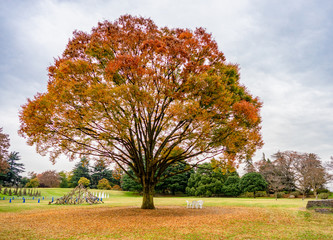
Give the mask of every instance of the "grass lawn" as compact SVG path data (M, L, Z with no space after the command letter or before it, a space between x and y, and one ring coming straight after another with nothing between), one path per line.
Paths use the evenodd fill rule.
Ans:
M25 204L19 199L14 199L11 204L8 200L0 200L0 239L333 239L333 214L321 214L305 209L307 200L295 199L277 199L259 198L255 199L243 198L201 198L204 202L204 209L187 209L185 200L194 200L199 198L175 197L155 197L156 210L140 210L142 197L132 193L117 191L107 191L110 195L110 199L103 199L105 203L96 205L65 206L47 205L51 197L60 197L71 189L42 189L42 195L47 198L38 203L36 199L28 199Z

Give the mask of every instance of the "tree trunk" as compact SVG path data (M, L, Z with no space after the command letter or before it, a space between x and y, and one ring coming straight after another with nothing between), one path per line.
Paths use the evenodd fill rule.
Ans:
M141 209L155 209L154 204L153 198L154 194L154 186L149 184L144 184L143 189L143 200L142 204Z

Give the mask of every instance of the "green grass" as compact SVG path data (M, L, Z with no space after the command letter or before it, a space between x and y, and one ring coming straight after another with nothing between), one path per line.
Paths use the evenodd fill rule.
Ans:
M186 206L186 200L192 201L200 199L204 200L204 206L209 207L223 207L227 206L238 207L248 207L271 208L306 208L307 200L302 201L301 199L280 199L276 200L272 198L212 198L188 197L171 197L155 197L154 200L156 207L161 206L167 206L171 205L176 206ZM57 207L64 208L71 208L76 206L62 206L48 205L49 201L54 197L54 199L58 198L70 192L73 189L67 188L42 188L37 191L41 191L42 197L36 197L35 196L33 201L32 197L27 197L25 204L22 199L17 197L9 204L9 197L5 196L6 200L0 200L0 212L14 212L26 210L31 210L35 208L42 209L49 209ZM102 192L109 194L110 198L106 199L103 199L105 205L114 207L129 206L141 207L142 197L135 193L122 191L106 190L100 190L92 189L91 192ZM88 203L81 206L91 207ZM41 199L39 204L38 201L39 198ZM44 197L44 200L41 198Z

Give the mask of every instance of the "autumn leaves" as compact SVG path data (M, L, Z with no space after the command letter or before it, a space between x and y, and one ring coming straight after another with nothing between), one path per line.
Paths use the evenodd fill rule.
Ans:
M175 162L184 161L195 163L217 155L224 155L232 163L237 160L250 157L262 143L260 132L260 101L251 95L239 81L238 66L224 62L225 58L210 34L201 28L195 30L159 28L149 19L124 15L114 22L104 21L92 30L91 34L76 31L63 54L49 69L48 92L38 95L23 106L20 115L21 124L20 133L43 154L50 152L53 160L62 153L73 159L87 154L92 158L106 158L120 166L127 174L130 168L146 190L151 192L166 168ZM147 208L154 207L150 203Z

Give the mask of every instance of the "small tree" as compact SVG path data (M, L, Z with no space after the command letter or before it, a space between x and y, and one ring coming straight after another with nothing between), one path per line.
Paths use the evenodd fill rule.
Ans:
M99 181L97 187L98 189L102 189L109 190L111 189L111 187L108 180L104 178L100 180Z
M38 180L39 178L40 187L59 187L60 183L60 175L54 170L49 170L37 175Z
M68 185L68 173L67 173L63 171L61 171L60 173L59 171L60 181L60 188L66 188L70 187Z
M78 182L78 184L82 184L83 186L88 187L90 184L90 180L84 177L81 177Z
M35 188L39 186L39 181L37 177L35 178L33 178L29 180L29 182L24 186L27 188Z
M257 191L261 191L266 190L267 184L267 183L260 173L252 172L246 174L241 178L240 183L239 185L241 190L244 192L252 192L254 193L254 197L255 199L255 194Z

